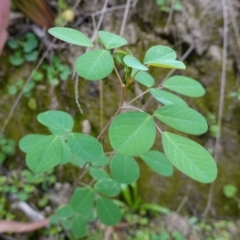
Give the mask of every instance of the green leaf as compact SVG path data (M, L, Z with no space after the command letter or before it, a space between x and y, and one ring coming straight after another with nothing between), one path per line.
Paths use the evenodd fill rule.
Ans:
M76 61L75 67L77 72L79 75L87 80L100 80L106 77L112 72L114 67L114 63L113 59L111 55L108 50L98 49L100 50L96 50L90 51L80 56Z
M22 138L21 139L19 143L19 148L25 153L26 153L34 146L36 142L46 137L48 135L34 134L29 134L27 135Z
M154 85L155 81L153 77L148 72L140 71L136 74L135 79L136 81L147 87L152 87ZM133 70L132 77L135 74L136 70L134 72Z
M51 110L38 114L37 119L40 123L49 128L49 129L53 134L60 135L68 135L72 130L74 124L73 119L70 114L67 113L62 111L54 110Z
M24 58L21 56L23 55L15 54L13 56L12 54L9 58L9 61L11 65L16 66L21 66L24 62Z
M113 158L110 163L110 171L112 176L114 180L118 181L120 183L130 184L135 182L139 178L140 172L139 167L136 161L133 157L120 154L116 154Z
M104 179L109 178L109 175L105 170L94 167L90 167L89 170L90 175L96 180Z
M71 216L75 213L74 212L72 208L69 204L65 204L67 205L62 206L59 208L57 210L55 214L57 216L61 218L66 218Z
M92 165L93 166L102 167L107 165L108 163L108 158L104 153L98 160L93 162Z
M72 153L70 148L66 142L62 141L63 149L63 154L61 164L65 164L69 162L70 161L72 157Z
M204 95L205 94L205 90L201 84L197 81L191 78L183 76L173 76L166 80L163 84L164 87L171 90L184 95L191 97L200 97Z
M178 105L184 106L188 106L186 102L182 99L176 95L163 90L152 88L150 91L151 95L158 101L165 105L175 104Z
M121 190L119 183L109 178L104 178L106 179L100 179L99 182L98 180L94 186L95 190L102 194L107 196L112 197L116 196L120 194Z
M92 189L92 188L87 187L85 188L76 188L70 200L70 204L73 210L78 213L80 214L86 219L93 222L94 218L93 206L94 202L94 193Z
M225 196L225 197L229 198L233 198L236 197L237 191L238 191L236 186L235 186L231 184L227 184L223 186L223 192Z
M140 156L145 163L155 172L161 175L166 176L171 176L173 173L173 167L172 165L164 154L158 151L150 151L145 153Z
M126 39L118 35L114 34L110 32L104 31L99 31L98 33L102 43L106 49L112 49L120 47L127 44L128 43Z
M115 117L110 126L109 131L109 136L110 142L114 150L125 155L131 155L129 156L139 155L143 153L148 151L152 146L155 140L156 130L155 124L152 116L146 113L142 112L125 112Z
M204 117L199 113L193 109L192 109L188 107L177 105L168 105L159 109L154 112L154 116L155 116L161 121L177 130L191 134L197 135L202 134L207 131L208 127L207 123Z
M50 170L61 162L63 153L62 141L61 140L58 136L54 135L49 135L51 136L46 136L37 141L30 149L27 153L26 157L26 161L27 165L32 171L39 172L44 172Z
M175 134L167 132L162 133L162 139L164 151L166 155L173 165L179 170L191 178L197 181L204 183L209 183L215 180L217 176L217 167L215 161L207 150L197 143L191 140Z
M99 197L97 200L97 214L100 221L106 225L110 226L114 225L120 221L121 217L121 213L119 207L111 200L104 197Z
M52 27L54 28L50 28L48 31L51 35L65 42L77 45L87 47L93 47L93 45L92 43L84 34L77 30L69 28L63 27Z
M102 145L93 137L85 134L73 133L69 136L68 140L68 144L70 148L75 155L81 159L86 162L92 162L97 161L102 157L103 153Z
M81 238L87 235L88 227L86 222L80 215L76 214L73 219L72 222L71 228L70 229L72 234L77 237L80 238Z
M144 64L147 64L153 66L166 68L185 69L185 65L180 61L175 60L176 58L176 54L171 48L164 46L158 45L150 48L146 53L144 60Z
M133 56L129 55L128 55L124 57L123 60L125 64L129 67L139 70L146 71L149 69L141 63L138 59Z

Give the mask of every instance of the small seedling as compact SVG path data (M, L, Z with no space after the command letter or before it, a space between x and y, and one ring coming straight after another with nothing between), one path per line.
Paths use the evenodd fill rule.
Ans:
M12 139L8 139L4 136L0 136L0 164L4 162L7 157L7 156L11 156L15 154L16 142Z
M50 219L51 223L61 223L63 228L76 238L86 237L88 230L88 223L98 219L104 224L110 226L117 224L121 219L121 211L113 199L121 193L121 184L133 184L140 178L140 169L136 157L143 161L150 169L163 176L172 176L174 167L191 178L202 183L209 183L215 180L217 176L217 166L209 152L196 142L175 132L179 131L186 134L199 135L205 133L208 128L205 118L195 110L189 107L185 101L175 93L191 97L202 97L205 93L204 87L197 81L185 76L173 76L161 83L160 87L154 87L155 81L152 75L148 72L152 67L161 68L172 68L185 70L185 66L183 62L176 60L177 54L167 46L157 45L148 49L143 60L138 60L129 50L119 49L127 44L127 40L120 36L107 31L98 31L101 47L97 49L92 49L78 57L75 64L75 69L78 75L88 81L98 81L107 78L114 70L115 74L116 84L119 84L120 100L115 113L96 138L92 136L73 131L74 121L71 115L64 111L52 110L40 113L37 117L38 122L49 129L50 135L30 134L22 138L19 145L22 151L26 153L26 163L30 170L37 172L45 172L60 164L70 163L77 166L85 172L89 172L92 177L91 182L82 182L84 174L80 175L79 181L80 185L75 188L68 204L62 205ZM144 111L132 104L137 97L126 104L126 95L135 80L147 88L146 94L150 94L159 104L157 109L153 111ZM73 29L60 27L56 27L49 30L50 34L66 42L84 47L93 48L93 43L83 33ZM104 153L104 148L99 140L108 129L108 139L112 148L112 154ZM161 137L162 151L152 149L155 142L157 132ZM125 74L121 77L116 66L116 57L120 63ZM170 127L168 131L163 131L163 124ZM122 111L126 108L130 111Z
M8 45L13 51L9 58L9 62L14 66L22 66L25 61L29 62L33 62L37 59L38 53L36 49L37 49L38 45L38 41L36 37L33 33L27 33L23 38L15 40L14 39L10 39L7 43Z

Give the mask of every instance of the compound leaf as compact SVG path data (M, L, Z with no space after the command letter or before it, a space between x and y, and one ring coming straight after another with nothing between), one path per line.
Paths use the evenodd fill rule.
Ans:
M125 112L115 117L110 126L109 133L110 142L112 146L116 151L125 155L131 155L129 156L139 155L149 150L152 146L155 140L156 130L154 121L152 116L146 113L142 112Z
M100 31L98 32L102 43L106 49L112 49L120 47L127 44L128 43L126 39L118 35L114 34L110 32L104 31Z
M150 90L151 95L158 101L165 105L175 104L177 105L188 106L186 102L182 99L176 95L163 90L152 88Z
M163 86L166 88L181 94L191 97L200 97L204 95L205 94L205 90L201 84L197 81L191 78L183 76L172 76L163 83Z
M130 184L135 182L139 178L140 172L139 167L136 161L133 157L120 154L116 154L112 159L110 163L110 171L112 176L114 180L118 181L120 183Z
M75 66L76 70L79 75L87 80L91 80L95 81L96 80L100 80L106 77L112 72L114 67L114 63L113 59L111 55L108 50L98 49L100 50L96 50L90 51L80 56L76 61Z
M53 134L60 135L68 135L72 130L74 123L73 119L70 114L67 113L63 111L53 110L48 110L50 111L43 112L39 114L38 113L37 119L40 123L49 128L49 129Z
M106 197L99 197L97 200L97 214L100 221L106 225L110 226L114 225L120 221L121 217L121 213L119 208L113 201L113 200L105 198Z
M164 151L166 155L172 164L179 170L191 178L200 182L205 183L209 183L215 180L217 175L217 167L215 161L207 150L197 143L191 140L181 136L167 132L162 133L162 139Z
M65 27L52 27L54 28L50 28L48 31L51 35L65 42L77 45L87 47L93 47L93 44L87 36L86 36L81 32L77 30Z
M154 114L159 120L172 127L180 131L196 135L201 134L207 131L208 127L207 123L204 117L199 113L193 109L192 109L188 107L177 105L167 105L155 111Z
M140 156L143 161L155 172L163 176L171 176L173 173L173 167L172 165L164 154L158 151L150 151L145 153Z
M69 137L67 142L70 148L75 155L83 161L86 162L92 162L97 161L102 157L103 153L103 149L101 144L93 137L85 134L73 133L69 136Z
M100 179L99 182L98 180L94 186L95 190L102 194L107 196L112 197L116 196L120 194L121 190L119 183L115 181L114 180L109 178L104 178L106 179Z
M63 153L63 148L61 139L58 136L54 135L49 135L51 136L46 136L37 141L31 148L27 153L26 158L26 162L28 167L33 171L38 172L42 172L50 170L61 162Z

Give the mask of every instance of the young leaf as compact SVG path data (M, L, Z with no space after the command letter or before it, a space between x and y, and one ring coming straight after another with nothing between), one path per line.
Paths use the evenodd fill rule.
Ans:
M136 81L147 87L152 87L154 85L155 81L153 77L148 72L140 71L136 74L135 79ZM134 70L132 74L133 76L134 72Z
M53 110L48 110L50 111L43 112L39 114L38 113L37 119L40 123L49 128L49 129L53 134L60 135L68 135L72 130L74 123L73 119L70 114L67 113L63 111Z
M197 135L202 134L207 131L208 127L207 123L204 117L199 113L193 109L192 109L188 107L177 105L168 105L159 109L154 112L154 116L155 116L161 121L177 130L191 134Z
M111 177L109 175L105 170L94 167L90 167L89 170L90 175L96 180L104 179L109 178Z
M155 140L156 130L154 121L152 116L146 113L142 112L126 112L117 116L112 122L110 126L109 132L109 136L110 142L114 150L125 155L136 156L134 155L139 155L149 150L152 146Z
M47 171L51 169L61 162L63 153L62 141L61 140L58 136L54 135L49 135L51 136L46 136L37 141L31 148L27 153L26 158L26 162L28 167L33 171L38 172L42 172Z
M128 55L124 57L123 60L126 65L130 67L138 70L146 71L149 69L141 63L138 59L133 56L129 55Z
M172 165L164 154L158 151L150 151L145 153L140 156L145 163L155 172L159 174L168 177L166 176L171 176L173 173L173 167Z
M19 143L19 148L25 153L27 153L35 144L35 143L43 138L44 138L48 135L36 134L29 134L27 135L22 138L21 139Z
M65 27L53 27L52 29L51 27L48 31L51 35L65 42L77 45L87 47L93 47L93 45L92 43L84 34L77 30Z
M97 161L102 157L103 153L102 145L93 137L85 134L73 133L69 136L68 141L69 142L67 142L70 148L75 155L81 159L86 162L92 162Z
M200 97L204 95L205 94L205 90L201 84L197 81L191 78L183 76L172 76L163 83L163 86L166 88L181 94L191 97Z
M114 63L113 59L111 55L108 50L98 49L100 50L96 50L90 51L80 56L76 61L75 67L77 72L79 75L87 80L91 80L95 81L96 80L100 80L106 77L112 72L114 67Z
M184 106L188 106L186 102L182 99L176 95L163 90L158 89L154 88L151 88L150 91L151 95L158 101L165 105L175 104L178 105Z
M98 180L94 186L95 190L102 194L107 196L112 197L116 196L120 194L121 190L119 183L109 178L108 179L104 178L106 179L100 179L99 182Z
M110 32L104 31L100 31L98 32L102 43L106 49L112 49L120 47L127 44L128 43L126 39L118 35L114 34Z
M134 182L139 178L140 172L139 167L136 161L133 157L120 154L116 154L111 161L110 166L110 171L112 176L114 180L118 181L120 183L130 184Z
M121 213L119 207L111 200L104 197L99 197L97 200L97 213L98 217L103 224L110 226L114 225L120 221L121 217Z
M76 214L73 219L72 222L71 227L70 229L72 234L78 238L81 238L87 235L88 227L86 221L78 214Z
M173 165L179 170L191 178L200 182L205 183L209 183L215 180L217 176L217 167L215 161L207 150L197 143L191 140L175 134L167 132L162 133L162 139L164 151L166 155Z
M70 205L74 211L80 214L86 219L90 221L92 221L94 218L93 206L94 202L94 193L92 189L88 187L84 188L76 188L70 200Z
M144 60L144 64L147 64L153 66L166 68L185 69L185 65L180 61L175 60L176 58L176 54L171 48L164 46L158 45L150 48L146 53Z

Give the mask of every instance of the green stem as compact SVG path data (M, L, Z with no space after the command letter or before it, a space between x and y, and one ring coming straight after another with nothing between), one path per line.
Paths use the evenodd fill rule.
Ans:
M116 74L122 88L125 86L124 83L123 83L121 78L115 66L114 65L114 70Z

